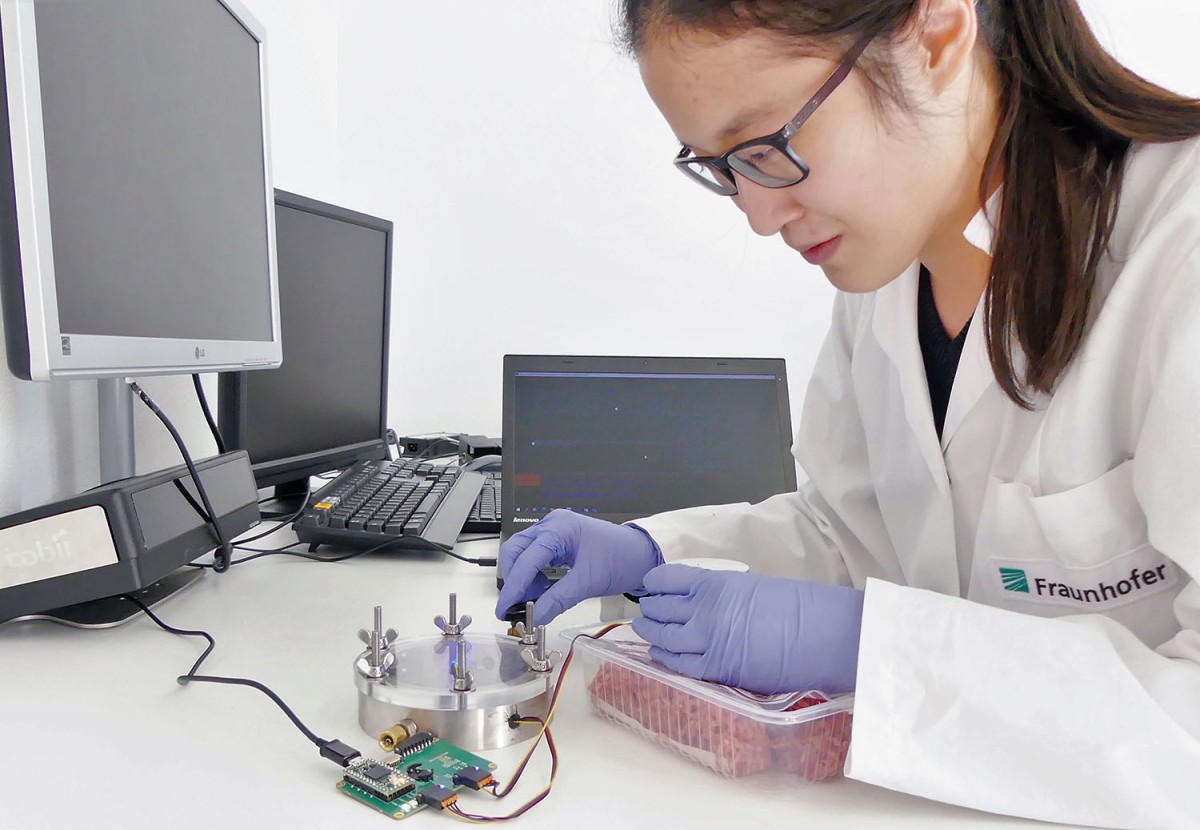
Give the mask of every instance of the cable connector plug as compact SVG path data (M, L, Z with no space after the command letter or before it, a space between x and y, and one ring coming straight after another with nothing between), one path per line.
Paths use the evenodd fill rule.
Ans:
M492 773L477 766L469 766L453 775L452 781L455 785L464 786L476 791L481 790L495 783Z
M334 739L319 746L321 756L338 764L342 767L346 767L356 758L360 757L362 753L338 739Z

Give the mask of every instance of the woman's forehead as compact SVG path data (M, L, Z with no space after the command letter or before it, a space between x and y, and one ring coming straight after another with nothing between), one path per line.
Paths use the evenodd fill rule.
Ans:
M769 33L751 32L730 37L685 33L648 40L639 54L639 69L648 92L680 140L690 148L712 152L768 122L767 132L777 129L793 116L832 70L836 57L830 52L803 51Z

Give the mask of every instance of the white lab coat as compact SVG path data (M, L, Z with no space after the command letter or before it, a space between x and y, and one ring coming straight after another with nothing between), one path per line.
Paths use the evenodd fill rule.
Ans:
M981 306L967 336L938 446L916 329L917 266L872 295L839 295L805 401L794 453L810 480L797 491L756 504L688 509L639 520L667 557L716 556L745 560L757 572L852 584L866 589L849 776L884 787L997 813L1108 827L1200 828L1200 513L1200 141L1137 148L1129 162L1109 258L1101 266L1093 327L1053 395L1038 398L1034 412L1022 410L1001 394L987 359ZM981 211L964 234L987 251L992 228Z

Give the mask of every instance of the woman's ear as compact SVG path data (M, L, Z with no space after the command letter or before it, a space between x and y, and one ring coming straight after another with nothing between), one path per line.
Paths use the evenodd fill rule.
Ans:
M917 18L916 38L922 65L921 70L928 78L931 90L936 94L943 92L970 63L975 48L978 31L978 20L974 0L923 0L921 10Z

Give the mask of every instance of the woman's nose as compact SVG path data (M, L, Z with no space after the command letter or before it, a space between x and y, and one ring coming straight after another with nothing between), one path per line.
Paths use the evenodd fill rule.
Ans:
M797 196L796 186L781 188L768 188L757 184L735 173L739 193L732 197L734 202L745 214L753 231L757 234L768 237L779 233L782 227L804 215L804 208Z

